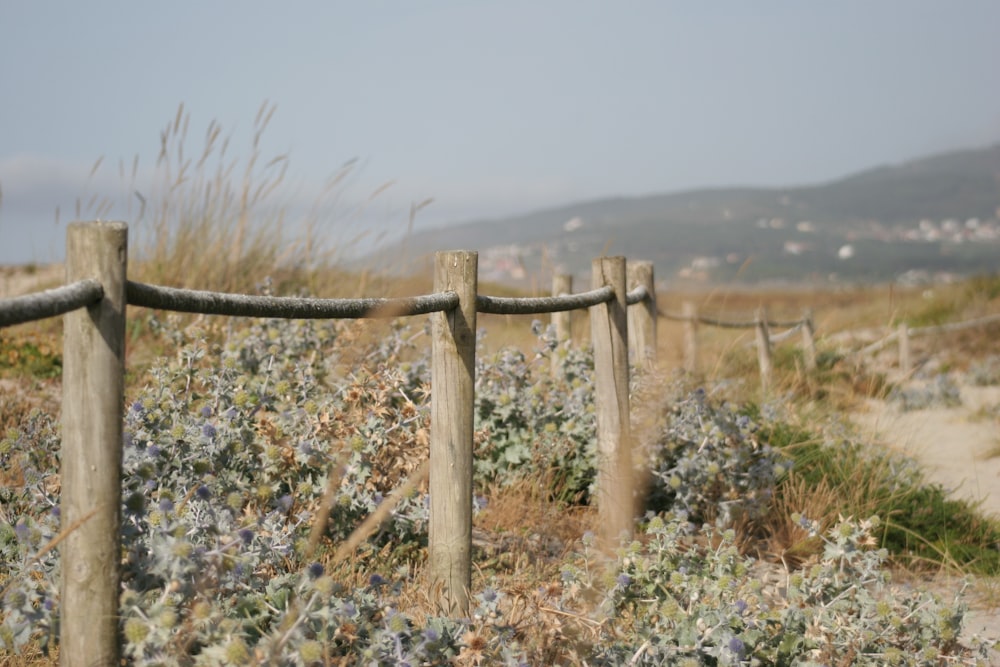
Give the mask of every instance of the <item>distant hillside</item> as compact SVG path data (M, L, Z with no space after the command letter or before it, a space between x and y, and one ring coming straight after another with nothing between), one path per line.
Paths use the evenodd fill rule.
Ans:
M877 167L826 184L781 188L716 188L638 197L604 199L581 202L503 219L481 220L413 233L405 241L368 258L369 264L400 266L401 256L415 262L437 250L458 248L479 249L481 274L487 279L516 283L531 277L548 280L553 268L587 276L591 259L602 254L618 254L655 261L658 278L700 281L865 281L898 279L902 273L912 279L940 272L966 273L998 270L1000 260L1000 145L982 149L955 151L897 165Z
M886 166L868 170L826 185L801 189L800 195L810 207L832 217L879 220L886 222L903 222L916 219L981 218L995 217L1000 206L1000 144L985 149L950 152L894 166Z

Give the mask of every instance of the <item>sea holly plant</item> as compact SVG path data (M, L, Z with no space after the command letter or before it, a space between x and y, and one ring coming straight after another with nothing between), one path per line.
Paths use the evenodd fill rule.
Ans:
M193 614L212 619L240 617L240 627L253 625L252 636L262 635L281 615L279 573L295 574L308 567L305 544L329 485L334 484L333 510L326 519L325 544L337 544L426 456L427 396L414 390L414 377L398 370L398 358L412 347L412 332L401 325L390 329L390 336L365 343L355 324L276 321L261 321L231 332L224 342L213 342L213 334L196 328L171 332L179 350L149 371L148 380L125 409L122 522L124 603L138 615L199 629ZM58 611L56 551L32 559L57 532L59 437L52 420L39 416L5 438L0 453L23 474L22 483L3 487L4 513L0 534L2 581L6 587L1 640L9 648L17 648L52 625ZM427 505L420 492L402 499L371 543L375 549L421 542L426 534ZM343 361L341 337L355 342L353 359ZM195 634L191 646L211 646L217 638ZM162 654L164 646L135 654ZM131 637L142 635L133 621ZM341 372L349 360L353 371ZM142 637L147 646L156 637Z
M971 363L966 375L968 383L974 386L993 386L1000 385L1000 355L991 355Z
M740 556L732 530L698 529L684 513L649 516L642 539L622 547L611 570L601 568L599 555L585 545L576 563L564 567L561 606L565 609L580 605L581 600L598 595L602 600L594 612L598 630L588 665L818 665L841 664L864 665L972 664L985 664L986 645L966 648L956 642L966 607L958 600L944 601L929 594L893 588L884 568L885 551L873 549L879 519L844 520L821 537L825 546L822 556L798 571L789 572ZM769 569L780 574L768 586L762 573ZM799 519L816 533L818 526L807 519Z
M331 597L332 580L322 575L323 563L308 560L310 531L319 519L323 496L333 490L332 510L326 518L323 544L336 545L427 457L429 353L416 347L424 332L397 324L371 338L358 323L266 320L220 332L195 326L179 330L169 322L152 324L178 350L151 368L125 409L122 510L123 580L123 632L128 656L138 664L168 663L193 654L238 663L247 655L288 662L292 650L303 653L287 664L312 663L318 646L322 660L341 651L381 661L397 661L410 654L415 663L439 662L461 650L469 622L430 619L425 633L401 613L388 614L397 587L374 577L368 599L341 592ZM58 531L58 430L52 419L37 414L21 431L6 435L0 454L23 474L23 483L5 488L0 542L4 591L0 639L6 649L20 649L29 641L53 636L58 610L58 552L44 547ZM427 501L420 484L414 493L401 499L369 544L371 553L388 548L419 559L418 546L426 539ZM490 652L500 635L487 633L477 640L477 651ZM322 587L320 597L307 590L311 582ZM513 375L513 355L501 363ZM516 646L500 651L514 661ZM329 624L321 633L313 615Z
M792 463L777 450L758 438L758 425L731 405L715 403L702 388L676 402L667 414L662 432L646 453L653 481L649 501L651 508L683 510L697 523L714 522L721 527L729 527L739 518L755 518L765 511L778 480L789 468Z
M962 403L960 388L948 374L940 373L930 381L905 387L898 387L892 390L889 395L889 400L898 404L903 412L920 410L939 407L948 408L959 407Z
M588 502L595 477L596 455L596 417L593 386L593 355L591 350L575 346L570 342L558 343L551 327L543 328L537 320L532 327L539 340L530 359L518 349L506 348L491 356L478 355L476 372L475 423L478 444L475 458L476 476L481 483L494 482L508 483L520 479L552 475L553 496L565 501ZM560 356L560 372L552 375L551 355Z

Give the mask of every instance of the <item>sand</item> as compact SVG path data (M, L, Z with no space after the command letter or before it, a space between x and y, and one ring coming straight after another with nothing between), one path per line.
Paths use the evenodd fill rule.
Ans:
M954 496L978 503L985 514L1000 518L1000 391L1000 387L978 387L963 385L959 388L963 405L952 408L936 408L903 412L895 404L871 400L866 406L866 410L855 414L853 419L863 437L905 453L919 462L930 480L941 485ZM966 617L963 639L975 634L995 642L1000 638L1000 591L986 581L977 581L969 590L970 613ZM944 594L960 586L960 578L942 574L923 583ZM1000 665L1000 653L993 651L990 664Z

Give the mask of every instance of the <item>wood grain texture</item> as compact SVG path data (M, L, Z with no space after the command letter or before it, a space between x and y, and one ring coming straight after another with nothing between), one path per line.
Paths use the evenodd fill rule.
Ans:
M127 243L127 226L123 223L72 223L67 230L66 283L89 279L100 281L104 297L87 307L64 315L64 336L61 479L61 518L63 527L79 524L61 544L61 598L60 663L65 666L119 665L118 611L121 549L120 543L121 471L122 462Z
M811 308L806 308L803 314L802 337L802 344L805 369L808 373L817 370L817 357L815 341L815 332L813 312Z
M683 326L684 353L683 356L683 367L686 372L693 374L697 372L698 364L697 329L699 324L697 311L697 307L693 302L685 301L682 307L682 315L684 319Z
M454 310L432 314L432 392L429 487L430 491L429 572L432 596L436 596L441 611L450 615L468 616L471 578L474 390L477 274L478 254L469 250L436 253L434 292L452 291L459 295L459 304Z
M572 311L552 312L551 321L554 328L557 341L561 346L572 338ZM571 275L563 274L555 274L553 277L552 296L559 296L563 294L572 294L573 284L573 279ZM554 377L561 376L563 356L556 349L551 356L551 372Z
M635 366L647 370L653 369L657 362L657 321L653 263L648 261L627 262L627 281L629 289L641 286L645 288L650 297L628 309L629 350Z
M604 548L613 548L622 537L630 539L633 532L633 511L634 483L632 471L629 395L628 337L626 295L626 266L624 257L606 257L593 260L592 277L594 288L608 285L614 289L615 298L609 302L590 308L594 352L598 447L597 500Z
M760 307L756 312L756 324L755 328L756 342L762 390L765 394L769 391L772 372L772 353L768 327L766 310Z

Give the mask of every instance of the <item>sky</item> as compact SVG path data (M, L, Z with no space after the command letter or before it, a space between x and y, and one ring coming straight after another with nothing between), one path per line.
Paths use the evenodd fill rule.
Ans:
M198 155L212 121L229 140L227 158L246 161L253 152L254 119L264 103L274 112L257 145L262 161L287 155L287 174L269 202L295 218L310 212L333 237L405 233L412 206L433 199L415 215L416 228L498 217L584 200L734 185L781 186L823 182L877 165L897 163L945 150L986 146L1000 141L1000 4L994 0L858 0L806 2L760 0L592 2L588 0L353 2L174 1L170 2L0 2L0 263L60 261L66 222L95 212L91 199L110 202L100 215L135 222L138 196L151 200L163 178L156 168L161 132L172 123L181 104L188 122L185 155ZM348 176L331 189L325 185L349 163Z

